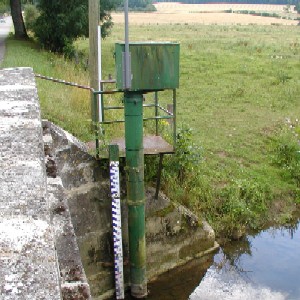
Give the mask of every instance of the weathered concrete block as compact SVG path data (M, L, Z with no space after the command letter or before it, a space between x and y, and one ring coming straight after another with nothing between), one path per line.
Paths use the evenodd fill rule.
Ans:
M62 292L62 296L64 300L83 300L90 299L90 289L88 284L86 283L63 283L61 287Z
M81 260L80 254L73 225L71 221L71 217L64 188L60 177L54 177L50 174L47 179L48 187L48 196L50 204L51 214L54 231L55 242L60 274L61 289L63 300L75 299L86 300L91 299L90 289ZM51 155L51 151L50 153L47 155Z
M52 148L53 142L52 137L50 133L46 133L46 135L44 131L43 135L44 149L45 156L51 155L49 154L52 152Z
M214 249L215 245L215 237L214 232L207 222L200 219L187 209L181 205L177 205L161 194L158 200L154 199L155 189L147 189L146 221L147 267L147 271L149 278L155 276L184 263L189 260L195 257L200 253L208 249ZM164 249L163 253L160 249Z
M75 188L68 192L68 199L70 210L72 217L72 221L77 235L80 236L84 235L90 232L96 232L100 230L110 230L111 224L111 215L110 211L111 205L108 199L107 187L102 187L95 184L85 184L79 188Z
M61 299L58 268L54 245L53 232L50 220L49 202L47 196L47 187L44 160L44 149L39 105L33 71L29 68L16 68L0 70L0 167L1 196L0 203L0 289L1 299L8 300L40 299L46 300Z
M35 219L24 216L14 217L10 216L0 220L0 292L2 300L31 299L61 299L60 295L59 278L57 270L57 263L54 248L52 229L48 220Z

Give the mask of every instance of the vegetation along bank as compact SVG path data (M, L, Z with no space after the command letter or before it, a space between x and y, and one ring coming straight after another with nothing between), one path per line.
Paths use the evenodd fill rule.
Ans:
M300 149L299 145L300 123L300 79L299 75L300 61L300 26L218 25L186 24L157 24L131 25L130 36L132 40L166 40L181 41L181 61L180 88L178 92L178 127L177 154L165 158L162 183L162 189L171 199L187 206L210 222L219 236L237 238L247 230L261 228L269 224L285 224L289 222L300 203ZM76 39L72 60L42 50L34 39L19 41L11 37L7 42L7 54L1 67L24 66L32 66L36 73L85 84L89 82L87 67L88 40L84 38ZM89 141L94 138L90 130L90 107L89 92L37 79L38 88L43 116L61 126L84 141ZM123 25L115 24L110 36L103 40L103 66L104 78L114 73L114 63L113 54L115 41L123 39ZM146 158L146 183L154 186L157 167L157 158ZM167 122L161 122L161 129L168 140L171 131ZM108 131L111 135L124 129L119 125ZM160 99L165 105L170 101L164 93ZM111 103L121 101L120 96L108 98ZM151 124L144 127L146 132L152 130Z

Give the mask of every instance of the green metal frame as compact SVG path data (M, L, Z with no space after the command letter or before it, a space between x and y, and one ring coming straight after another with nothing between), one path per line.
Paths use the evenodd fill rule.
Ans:
M118 90L111 90L103 91L103 83L110 83L115 81L105 81L101 83L101 87L102 91L92 91L93 95L92 112L92 121L94 125L95 134L96 142L96 148L97 154L99 149L99 137L98 128L97 124L104 125L109 124L120 123L124 123L126 119L116 120L106 120L105 115L105 111L114 110L124 110L124 105L116 106L105 106L104 101L104 95L108 95L125 92ZM176 89L172 89L173 95L172 93L173 114L159 104L158 91L154 92L154 104L143 104L143 108L155 108L155 114L153 117L143 118L143 121L155 120L155 133L158 137L159 134L158 125L159 120L173 120L173 138L172 145L175 150L176 144L176 93ZM102 115L102 121L99 121L97 113L99 111L98 95L101 95L100 100L101 109ZM166 115L159 115L159 112L164 112Z

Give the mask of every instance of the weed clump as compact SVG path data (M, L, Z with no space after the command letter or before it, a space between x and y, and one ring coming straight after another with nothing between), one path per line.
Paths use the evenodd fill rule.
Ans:
M286 124L279 132L277 136L273 139L274 149L273 161L276 165L282 169L282 176L288 179L295 181L298 187L300 187L300 144L299 140L300 126L298 119L296 119L293 123L290 119L286 119Z

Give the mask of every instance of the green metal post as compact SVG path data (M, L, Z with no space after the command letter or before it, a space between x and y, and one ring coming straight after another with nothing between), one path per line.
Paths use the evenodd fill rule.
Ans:
M143 298L147 296L146 261L145 225L145 204L144 181L144 164L143 141L143 93L125 92L124 96L125 118L125 137L126 153L127 177L127 192L128 214L130 265L131 289L131 295L136 298Z

